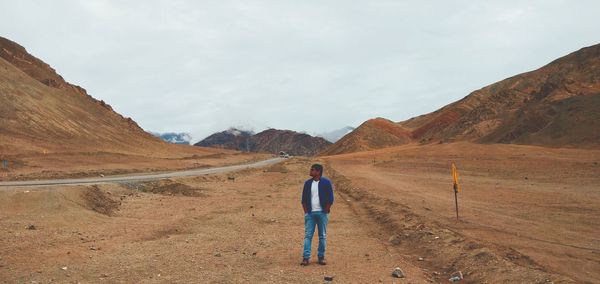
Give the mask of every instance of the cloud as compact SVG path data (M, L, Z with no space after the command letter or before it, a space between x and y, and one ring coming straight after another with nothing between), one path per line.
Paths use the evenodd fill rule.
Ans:
M327 132L347 125L356 126L368 118L383 116L397 121L432 111L465 96L474 90L512 75L538 68L556 58L583 47L598 43L600 36L599 21L595 11L600 11L600 3L592 1L527 1L313 1L97 1L4 1L0 14L0 33L24 46L32 53L51 65L70 82L83 86L92 96L107 101L120 113L134 118L144 129L162 132L190 132L196 140L233 126L243 126L260 131L268 126L317 133Z

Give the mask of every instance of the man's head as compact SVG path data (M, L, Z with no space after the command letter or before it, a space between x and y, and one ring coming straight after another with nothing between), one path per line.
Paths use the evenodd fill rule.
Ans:
M314 178L319 178L322 176L323 172L323 166L319 164L313 164L310 169L310 176Z

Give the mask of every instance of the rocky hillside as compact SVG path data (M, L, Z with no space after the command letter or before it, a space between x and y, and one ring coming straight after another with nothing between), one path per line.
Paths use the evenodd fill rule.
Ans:
M30 54L21 46L5 38L0 37L0 154L38 153L78 151L113 151L139 153L165 147L166 143L141 129L132 119L124 117L117 113L107 104L88 95L83 88L68 83L47 64Z
M240 130L235 128L230 128L230 129L220 132L215 133L211 135L199 142L193 145L196 145L194 146L213 147L240 150L248 152L250 151L249 149L250 137L255 134L251 131Z
M463 99L432 113L411 119L399 124L412 130L414 138L420 142L453 141L472 141L482 143L510 143L568 147L600 147L600 91L600 44L584 48L554 61L539 69L512 77L473 92Z
M310 135L288 130L269 129L256 134L235 129L229 129L229 130L213 134L205 139L195 144L197 146L202 146L217 147L252 152L264 152L277 154L281 151L287 152L292 155L311 156L316 154L328 147L331 143L320 137L314 137Z
M409 142L428 143L438 143L458 141L469 141L477 143L505 143L526 144L556 147L577 147L596 148L600 147L600 92L600 44L584 48L558 59L536 70L514 76L475 91L464 98L434 112L397 123L400 128L388 127L379 131L376 126L360 127L327 149L323 154L333 154L346 153L404 144ZM399 133L403 133L400 139L392 139Z
M411 132L391 121L383 118L376 118L367 121L319 154L324 155L332 155L344 153L364 151L398 145L408 143L412 141Z

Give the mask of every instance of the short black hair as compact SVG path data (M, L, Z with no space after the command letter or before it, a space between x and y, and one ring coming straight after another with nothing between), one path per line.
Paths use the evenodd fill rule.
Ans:
M314 169L319 171L322 176L323 174L323 166L320 164L313 164L311 167L311 169Z

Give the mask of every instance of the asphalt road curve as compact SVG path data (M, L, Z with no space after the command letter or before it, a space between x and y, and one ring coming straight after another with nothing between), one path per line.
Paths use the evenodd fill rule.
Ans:
M15 181L0 182L0 187L34 186L68 185L88 184L109 183L114 183L138 181L145 181L156 180L166 178L193 176L231 172L251 168L258 168L282 162L283 158L272 158L270 159L264 160L248 164L243 164L219 167L168 172L164 173L151 173L130 175L118 176L94 177L88 178L65 179L45 180Z

